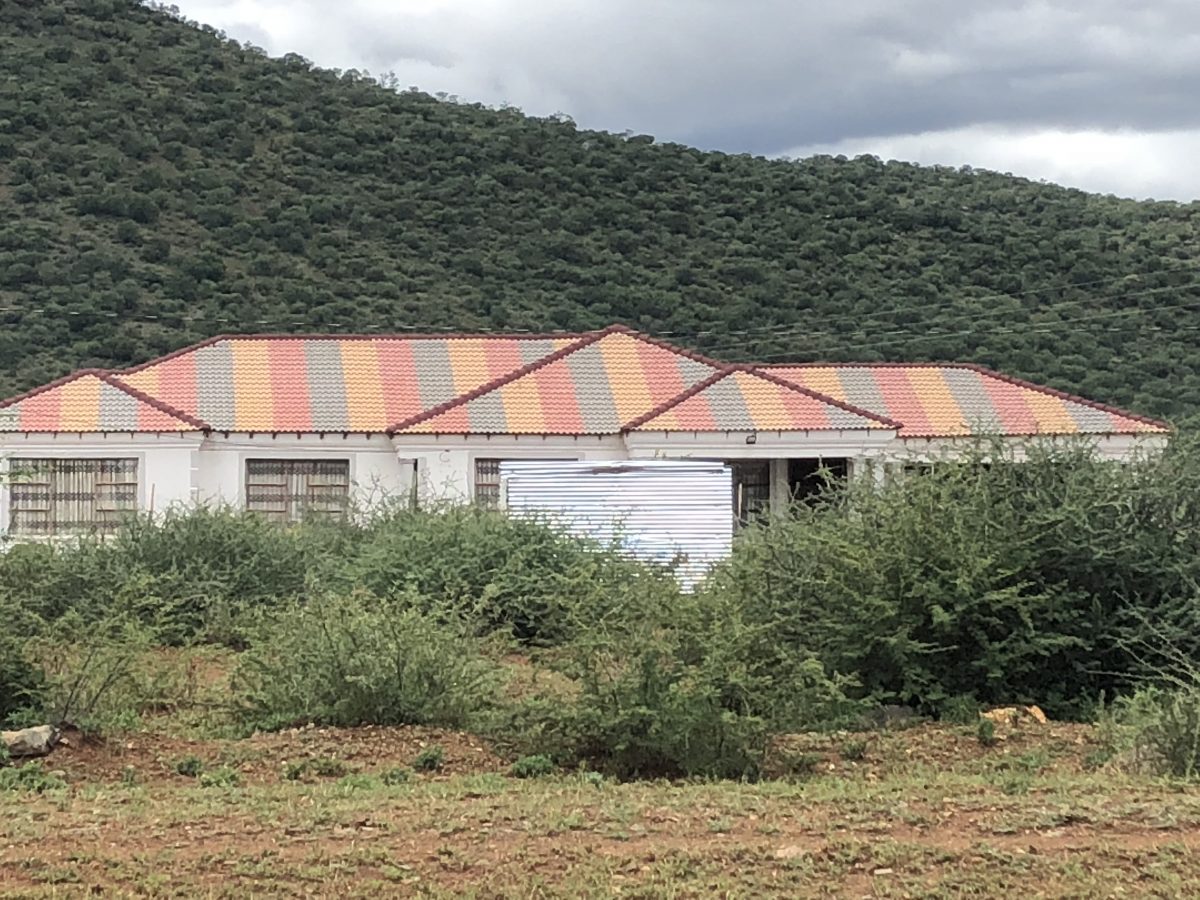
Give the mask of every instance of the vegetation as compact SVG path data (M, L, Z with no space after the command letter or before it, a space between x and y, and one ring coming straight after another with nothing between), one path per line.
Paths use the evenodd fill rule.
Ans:
M0 390L6 393L48 380L81 365L128 365L223 330L583 329L619 320L733 358L958 359L975 361L1154 414L1183 417L1200 409L1200 373L1193 353L1198 205L1119 200L986 172L836 158L784 161L711 153L637 136L579 130L564 115L541 119L400 89L389 76L321 70L293 53L279 59L130 0L3 0L0 58L0 241Z
M881 491L837 484L814 505L742 532L734 555L700 591L683 594L665 572L623 559L614 550L562 535L546 525L467 506L426 513L399 509L371 521L281 528L229 511L176 511L159 523L135 519L112 541L16 546L0 558L0 601L11 613L9 668L39 696L55 720L116 723L126 695L152 695L165 673L136 667L135 661L155 644L218 640L242 650L234 681L247 723L266 728L296 721L332 724L471 723L498 703L498 661L512 644L545 649L535 661L572 685L573 694L520 708L523 727L566 753L629 774L664 769L729 771L723 763L680 762L671 746L698 753L690 734L729 734L713 744L756 752L770 733L862 717L854 698L910 704L955 721L969 721L981 703L1037 702L1060 715L1080 715L1153 669L1155 644L1182 655L1195 654L1194 600L1200 519L1190 498L1200 490L1200 445L1180 439L1164 455L1135 466L1108 466L1069 448L1014 465L986 446L971 460L896 481ZM619 746L633 761L610 755Z
M971 456L876 488L834 483L812 504L743 530L731 557L698 589L684 593L666 570L625 559L614 548L567 536L542 523L471 506L419 511L398 507L376 518L278 528L230 510L176 510L157 523L134 518L114 540L15 546L0 556L0 607L7 611L6 714L13 723L41 717L99 732L135 730L146 714L179 707L194 680L161 646L223 644L236 654L221 708L225 729L242 733L298 726L421 725L464 728L488 735L509 752L626 779L691 775L754 779L769 773L772 744L782 735L812 730L861 729L895 705L978 730L981 744L997 739L978 718L981 707L1036 702L1056 718L1088 719L1107 697L1131 746L1154 746L1154 759L1173 760L1196 735L1196 585L1200 580L1200 442L1179 438L1165 453L1124 467L1094 460L1082 448L1060 447L1015 464L999 446L980 445ZM1196 760L1160 767L1190 777Z
M481 652L468 624L437 620L409 605L358 595L335 598L318 597L274 611L241 660L234 679L242 704L241 714L250 725L268 728L309 722L338 725L393 724L437 724L463 726L472 721L472 714L490 704L497 688L496 667Z
M851 485L828 493L814 508L798 508L791 519L744 531L733 557L717 576L720 587L757 627L773 635L763 641L763 653L803 647L832 671L855 675L867 695L959 719L972 704L1038 703L1054 716L1089 716L1099 698L1127 689L1131 678L1157 673L1155 656L1166 648L1196 658L1196 589L1200 579L1200 482L1200 444L1180 437L1162 457L1125 467L1093 460L1082 447L1035 454L1028 463L1011 463L999 448L979 447L974 460L937 466L926 475L896 480L883 490Z

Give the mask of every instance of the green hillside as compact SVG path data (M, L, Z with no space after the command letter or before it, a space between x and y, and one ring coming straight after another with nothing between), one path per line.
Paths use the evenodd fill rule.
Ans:
M364 74L321 71L299 57L276 58L127 0L0 0L0 392L7 393L82 366L129 364L219 331L387 331L409 329L579 329L620 321L732 358L967 359L1152 413L1182 418L1200 410L1198 238L1199 205L1126 201L990 173L829 158L790 162L704 152L643 137L581 131L572 124L386 89Z

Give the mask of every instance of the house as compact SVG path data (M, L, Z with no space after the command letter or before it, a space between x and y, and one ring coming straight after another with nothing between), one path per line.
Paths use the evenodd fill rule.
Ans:
M81 371L0 403L0 459L8 474L0 488L0 523L12 536L53 534L110 525L129 509L158 511L176 504L225 503L291 521L308 512L340 512L351 499L364 508L384 497L498 501L501 461L684 458L725 461L732 467L737 515L748 515L811 489L819 466L852 476L881 478L888 467L943 456L977 434L998 435L1019 449L1030 442L1084 434L1104 457L1118 459L1164 444L1169 428L1160 422L969 365L852 364L775 366L728 365L618 326L591 333L532 335L321 336L239 335L217 337L130 369Z

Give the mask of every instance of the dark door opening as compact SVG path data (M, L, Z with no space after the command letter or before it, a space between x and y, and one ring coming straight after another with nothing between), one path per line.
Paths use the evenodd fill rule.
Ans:
M752 520L769 512L770 502L770 465L768 460L742 460L726 462L731 468L733 489L732 508L737 522L743 526Z
M788 483L790 495L793 501L808 502L818 495L826 486L826 479L836 482L846 479L849 474L849 460L845 458L795 458L788 460Z

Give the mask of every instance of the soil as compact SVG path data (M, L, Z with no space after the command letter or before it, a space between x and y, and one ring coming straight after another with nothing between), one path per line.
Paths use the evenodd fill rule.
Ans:
M422 752L438 746L444 751L441 765L433 774L441 778L505 770L505 763L481 740L469 734L432 728L396 727L328 728L310 726L271 733L261 733L242 740L190 740L152 735L135 735L118 740L89 739L75 731L68 732L45 767L64 773L70 783L98 783L120 781L132 770L139 782L152 784L162 781L189 783L193 778L177 773L178 762L195 757L207 768L229 766L236 769L245 783L279 782L289 764L325 759L342 761L350 771L371 773L409 767Z
M192 741L146 734L104 743L73 734L43 765L64 775L69 786L42 794L0 794L0 896L131 896L728 897L1190 896L1200 893L1200 789L1096 767L1099 738L1089 726L1052 723L1001 728L993 745L982 744L972 728L923 724L897 731L791 737L771 754L789 777L752 784L728 782L648 782L621 784L568 772L529 781L510 776L510 761L473 735L429 728L302 728L236 740ZM397 785L356 777L412 767L417 754L436 746L444 750L443 766ZM206 788L178 765L193 756L206 771L225 766L238 772L238 785ZM297 780L285 774L304 761L338 761L323 774L312 766Z

